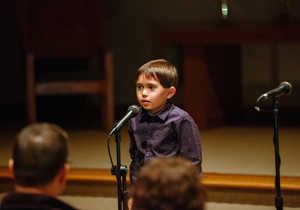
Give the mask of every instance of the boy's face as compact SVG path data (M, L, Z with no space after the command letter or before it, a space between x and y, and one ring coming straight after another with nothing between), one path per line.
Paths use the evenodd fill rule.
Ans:
M167 99L171 98L175 93L175 91L176 91L174 87L168 88L164 88L159 81L155 79L152 77L147 78L144 74L140 74L136 82L136 92L137 98L142 107L150 112L152 115L156 115L166 104Z

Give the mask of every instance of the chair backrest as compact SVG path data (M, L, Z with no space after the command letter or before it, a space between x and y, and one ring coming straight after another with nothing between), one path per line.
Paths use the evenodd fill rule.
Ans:
M22 7L22 21L23 41L25 50L29 52L34 52L36 57L88 57L96 54L98 50L104 46L104 40L103 17L102 9L98 0L24 0Z

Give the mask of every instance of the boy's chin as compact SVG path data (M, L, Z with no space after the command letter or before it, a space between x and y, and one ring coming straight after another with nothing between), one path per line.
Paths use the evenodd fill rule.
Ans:
M148 111L150 111L150 109L145 106L141 106L144 107L142 108Z
M147 112L151 112L152 108L151 110L148 106L142 106L144 110L149 111Z
M144 109L149 111L149 105L147 104L143 104L145 103L140 102L140 104Z

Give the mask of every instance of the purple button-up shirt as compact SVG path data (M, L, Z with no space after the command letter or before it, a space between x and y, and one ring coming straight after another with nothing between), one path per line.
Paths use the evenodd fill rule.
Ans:
M130 154L132 161L130 165L130 179L132 184L136 180L138 172L142 166L154 157L170 157L179 156L188 159L199 167L200 176L202 176L202 170L201 166L202 160L202 150L198 127L188 113L168 101L166 105L157 115L153 116L149 115L148 111L142 108L140 114L129 121L128 126L128 130L130 138Z

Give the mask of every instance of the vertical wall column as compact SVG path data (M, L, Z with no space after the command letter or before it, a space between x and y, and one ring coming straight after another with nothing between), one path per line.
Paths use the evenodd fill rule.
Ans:
M184 45L183 50L184 91L184 108L193 118L200 129L203 129L219 125L226 124L233 122L237 122L242 119L241 98L242 89L241 72L241 63L240 46L236 45Z

